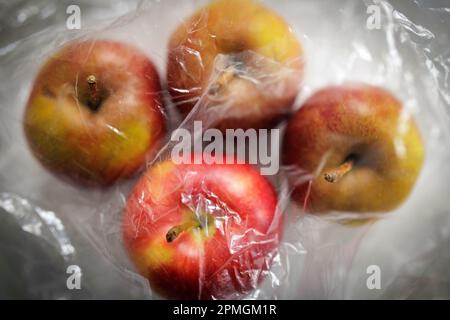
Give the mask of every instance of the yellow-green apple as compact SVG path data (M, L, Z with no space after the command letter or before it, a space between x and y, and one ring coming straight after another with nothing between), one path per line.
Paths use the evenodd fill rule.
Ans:
M168 87L173 100L182 114L187 115L201 98L196 119L205 121L205 125L221 129L232 128L267 128L273 126L289 113L300 88L303 68L303 50L288 24L273 11L252 0L220 0L213 1L197 11L175 30L170 39L167 70Z
M149 155L157 148L165 133L165 119L160 91L160 84L158 74L152 62L141 52L132 46L107 40L72 42L65 46L51 57L41 69L34 83L24 116L24 126L26 137L33 153L42 164L51 171L66 180L92 186L108 185L120 178L128 177L141 167Z
M293 197L307 209L314 212L335 211L360 212L380 212L392 210L401 204L411 191L420 172L424 157L424 149L419 131L412 116L392 94L381 88L363 84L353 84L323 88L309 98L290 120L285 131L283 146L283 161L290 171L293 188Z
M277 197L269 182L248 164L208 164L204 161L200 164L177 164L170 159L152 166L142 177L130 195L124 214L123 228L124 242L130 257L142 275L148 278L151 286L156 292L168 298L189 299L206 299L235 298L243 295L256 288L268 272L272 260L277 252L281 228L281 218L277 211Z

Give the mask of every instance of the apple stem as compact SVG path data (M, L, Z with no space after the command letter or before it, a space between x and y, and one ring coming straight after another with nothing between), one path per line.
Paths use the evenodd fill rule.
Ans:
M98 106L99 101L98 96L98 91L97 80L95 76L93 75L89 75L86 80L89 86L90 93L89 102L90 107L94 110L96 110Z
M167 232L166 237L167 242L170 243L174 241L181 233L189 230L192 229L201 227L201 226L200 222L192 220L173 227Z
M325 172L323 176L326 181L332 183L338 182L342 177L350 171L352 170L353 166L353 162L352 160L348 160L339 166L335 168L330 169L326 171Z
M218 93L235 75L235 69L233 66L229 66L231 67L228 67L222 71L221 71L219 75L212 85L210 86L209 93L213 95Z

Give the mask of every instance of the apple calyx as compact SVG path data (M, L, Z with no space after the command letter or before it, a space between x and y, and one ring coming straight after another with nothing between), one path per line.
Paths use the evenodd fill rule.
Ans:
M86 79L87 82L89 87L89 94L88 105L91 110L96 111L98 110L100 100L98 95L98 91L97 80L95 76L96 75L89 75Z
M323 176L326 181L332 183L338 182L343 176L352 170L354 163L354 161L350 159L346 161L339 166L335 168L329 169L328 170L324 172Z

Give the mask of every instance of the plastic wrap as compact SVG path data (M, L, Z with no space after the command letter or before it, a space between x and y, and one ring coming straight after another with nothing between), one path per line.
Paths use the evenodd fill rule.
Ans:
M11 233L2 232L2 248L13 254L11 264L21 263L20 252L26 245L10 245L22 230L44 245L29 252L46 251L51 258L44 260L55 269L51 277L40 276L45 269L39 260L29 259L13 284L26 290L16 296L13 288L1 293L6 297L59 298L165 298L156 287L167 287L174 273L153 276L151 283L138 270L139 260L129 256L131 231L124 231L130 224L138 239L139 233L154 234L157 230L151 228L158 219L168 219L172 226L180 222L171 218L183 204L209 227L207 212L214 216L214 225L226 244L228 259L219 266L200 253L198 275L177 287L177 294L194 291L197 298L287 299L346 298L449 298L449 232L450 228L448 190L450 178L449 159L449 34L450 18L447 5L437 1L392 2L382 1L262 1L289 25L289 34L297 39L300 45L292 59L267 58L283 55L289 40L261 45L268 51L253 49L231 35L244 10L218 27L225 35L210 34L213 15L200 17L187 33L192 47L177 45L172 37L177 28L191 28L187 19L207 1L144 1L138 4L119 1L80 4L82 28L68 31L69 3L42 1L28 2L18 1L1 8L0 71L2 75L0 121L0 212L20 227ZM129 178L118 180L107 188L85 187L59 179L41 166L29 149L23 129L25 108L36 77L47 59L69 42L105 39L131 45L149 58L156 67L161 81L161 91L146 93L161 95L167 135L158 153L149 155L144 166ZM326 214L315 214L292 199L293 185L310 181L311 171L299 176L283 163L283 139L286 125L293 113L323 87L360 82L386 89L401 102L406 114L414 118L423 141L425 160L412 192L401 205L369 223L351 224L347 220L361 217L359 213L333 210ZM173 134L187 132L196 142L207 128L216 127L220 129L257 127L263 121L262 128L275 125L278 135L266 147L279 169L262 176L258 174L268 163L251 163L253 168L242 165L250 174L232 171L224 176L202 176L202 166L187 166L172 175L158 176L178 145ZM218 37L225 51L210 58L191 48L204 45L202 37ZM222 92L220 86L230 67L243 84L240 92ZM255 227L247 227L247 207L271 212L261 224L251 220ZM69 266L78 266L82 273L79 290L67 287ZM222 193L234 187L233 174L256 178L246 185L244 180L237 184L243 188L228 198ZM279 108L265 118L254 111L265 106L271 98ZM238 103L254 107L241 123L234 111ZM177 63L190 71L167 77L167 69ZM369 284L374 268L380 272L380 286L374 289ZM139 215L126 216L134 196L137 200ZM278 32L270 18L262 16L262 28ZM186 59L169 58L169 47L184 54ZM183 76L195 78L191 87L178 85ZM113 126L110 131L119 137L124 133ZM276 210L269 204L273 188ZM8 271L1 271L0 279L8 279ZM197 131L195 121L201 119L201 131ZM166 256L162 254L155 257L159 264ZM398 135L404 134L399 120ZM11 224L5 223L0 226L4 231ZM226 120L217 125L217 117ZM186 279L190 269L186 261ZM251 145L250 154L257 152Z

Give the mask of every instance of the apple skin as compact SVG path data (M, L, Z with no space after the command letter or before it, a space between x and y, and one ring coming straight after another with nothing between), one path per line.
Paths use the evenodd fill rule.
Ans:
M293 190L292 197L308 211L315 212L339 211L358 212L385 212L396 208L406 199L412 189L421 170L424 158L424 149L419 131L414 120L402 106L401 102L385 89L363 84L349 84L351 85L333 86L322 89L309 98L290 120L285 131L283 146L283 162L290 174L291 183ZM354 158L354 164L352 170L344 175L338 182L330 183L324 179L324 172L339 166L350 158Z
M277 198L271 184L252 167L246 164L176 164L169 159L152 166L143 176L130 195L124 213L123 227L124 243L130 257L142 275L148 278L152 289L163 296L173 299L212 299L237 298L255 289L267 273L278 247L281 230L281 216L276 214ZM209 223L205 223L203 228L193 228L182 233L172 242L167 242L166 235L170 229L192 219L199 221L195 216L209 214Z
M222 130L229 128L270 128L274 126L290 112L301 85L303 70L303 49L288 25L280 16L254 1L248 0L220 0L214 1L197 11L175 30L170 39L167 69L167 79L170 94L179 111L185 116L190 112L202 96L202 101L196 119L204 120L205 124ZM234 74L224 81L223 72L231 65ZM222 63L218 65L216 59L222 54ZM220 83L220 91L211 89Z
M107 40L90 40L78 42L69 43L51 57L41 69L36 79L27 104L23 122L27 140L33 153L42 164L53 173L67 181L87 186L107 186L121 178L126 178L133 174L159 146L166 131L160 84L158 74L152 62L140 51L128 45ZM90 102L92 97L89 84L86 79L93 74L96 78L97 109L91 107Z

